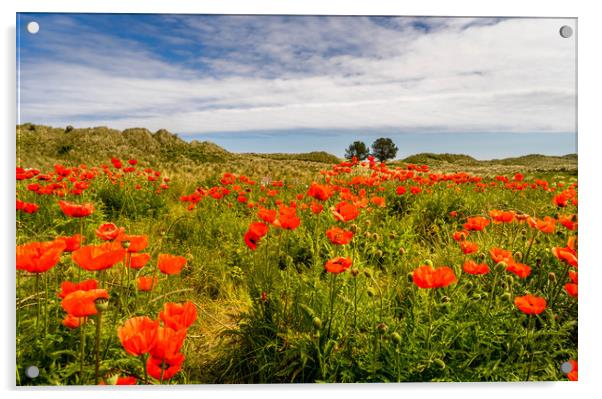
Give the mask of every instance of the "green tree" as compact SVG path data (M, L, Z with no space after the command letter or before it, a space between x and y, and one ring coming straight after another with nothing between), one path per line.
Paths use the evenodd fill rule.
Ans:
M346 150L345 154L345 158L351 160L355 156L358 160L362 160L366 159L369 155L369 149L364 142L360 141L354 141Z
M383 162L389 159L394 159L397 153L398 148L390 138L377 138L372 145L372 155L380 161Z

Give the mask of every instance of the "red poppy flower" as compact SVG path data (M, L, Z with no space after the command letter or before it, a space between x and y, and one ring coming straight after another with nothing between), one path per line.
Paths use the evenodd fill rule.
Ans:
M486 274L490 271L488 265L483 263L479 264L472 260L466 260L463 265L463 269L466 273L474 275L481 275Z
M181 370L181 366L185 359L185 355L178 353L167 359L160 359L152 357L152 356L148 358L146 365L147 373L152 377L158 380L165 381L170 379Z
M461 241L459 245L461 249L464 254L469 254L474 253L478 251L478 245L475 243L467 241Z
M422 192L422 190L421 188L416 186L412 186L410 189L411 194L415 195L420 194L418 193Z
M88 216L94 212L94 206L92 203L78 204L61 200L59 201L59 205L63 213L67 216L78 218Z
M370 202L376 206L381 207L385 207L386 203L385 204L385 199L382 197L372 197L370 200Z
M146 353L149 353L156 344L157 340L159 325L159 320L155 321L146 316L139 316L128 319L118 330L118 336L126 352L134 356L139 356Z
M159 254L157 263L159 269L162 273L170 275L179 274L184 266L185 266L187 262L186 257L167 254Z
M146 253L137 254L135 253L127 253L126 258L126 264L128 264L130 268L137 269L139 269L143 267L147 264L150 259L150 254Z
M35 242L17 246L16 249L16 270L25 270L31 273L39 273L46 272L57 264L60 260L61 255L66 246L64 241L60 240L54 240L56 241L44 242Z
M16 202L16 210L22 211L26 213L32 214L37 212L39 208L38 204L32 203L28 203L17 199Z
M279 207L279 216L277 220L273 224L277 227L290 230L295 230L299 226L301 221L299 217L297 216L296 211L296 207L291 206L289 207L283 205Z
M539 219L529 218L528 221L531 226L532 227L536 228L544 233L550 234L555 231L556 220L549 216L545 216L544 219Z
M578 227L577 216L578 215L575 214L571 215L560 215L558 221L566 228L572 231L577 229Z
M396 189L396 194L398 195L402 195L406 193L406 187L404 186L398 186Z
M521 297L516 297L514 301L515 305L523 312L529 315L542 313L545 309L547 304L546 300L542 297L538 297L533 295L528 294Z
M491 257L496 263L503 262L509 263L513 262L513 257L511 252L507 250L504 250L500 248L494 247L495 248L491 248L490 253Z
M143 291L150 291L157 286L158 282L158 278L157 277L147 276L142 276L137 279L138 290Z
M426 266L421 266L414 270L413 275L413 281L419 288L443 288L457 281L457 279L452 269L448 267L444 266L437 268L433 268L432 266L424 265Z
M254 222L250 224L249 228L244 237L244 240L246 244L250 249L255 250L261 238L265 236L268 232L269 228L266 224L259 222Z
M469 231L467 230L461 230L463 231L458 231L453 234L453 239L456 241L461 241L466 240L469 233Z
M344 201L339 203L338 203L333 211L334 218L338 220L345 222L353 220L359 216L359 211L356 206L350 203Z
M61 283L60 288L61 286L61 291L57 296L61 298L65 298L69 294L78 290L87 291L98 288L98 284L97 280L93 279L89 279L78 283L74 283L69 281L65 281Z
M122 247L126 249L128 253L129 252L135 252L133 253L139 252L145 249L148 245L148 237L145 235L134 235L120 234L115 241L122 243Z
M57 237L56 240L62 240L65 242L66 246L64 250L64 252L72 252L80 248L82 242L84 238L80 234L76 234L72 236L65 236Z
M568 283L564 286L567 293L567 294L571 296L572 297L578 297L578 284L574 283Z
M529 276L531 272L531 268L528 265L511 261L506 268L507 271L512 273L516 275L521 278L525 278Z
M326 262L325 267L326 271L331 273L338 274L343 272L351 267L352 263L352 259L348 257L337 257Z
M277 211L275 210L271 210L263 208L261 208L258 212L258 217L267 223L271 224L274 223L277 217Z
M558 259L565 262L571 266L578 267L578 259L577 254L574 250L567 246L568 247L553 247L552 252Z
M63 310L75 317L86 317L94 315L97 313L95 301L99 299L108 299L109 297L108 292L103 289L92 289L87 291L81 290L75 291L65 296L61 303Z
M85 322L85 318L81 317L76 317L68 313L62 321L62 324L66 327L70 329L74 329L79 327L79 326Z
M151 356L160 359L167 359L172 357L177 354L180 350L186 337L186 329L179 330L175 330L169 327L159 327L157 331L157 339L155 345L150 350Z
M117 242L109 242L98 246L92 245L84 246L72 253L72 260L82 268L89 271L97 271L106 269L113 266L124 259L126 252Z
M163 309L159 314L160 319L163 321L164 325L177 331L181 330L185 330L195 322L197 318L197 312L196 305L190 301L182 304L174 303L165 303Z
M113 223L105 223L100 226L95 232L97 237L105 241L110 241L114 240L121 234L126 230L123 227L119 228Z
M319 203L314 201L313 203L312 201L310 208L312 213L315 214L320 214L323 210L323 205Z
M353 236L353 232L345 230L335 226L331 228L326 231L326 235L333 244L342 245L346 245L352 240Z
M515 214L515 213L511 211L491 210L489 212L490 217L493 219L494 223L510 223L514 220Z
M307 195L321 201L326 201L332 196L333 192L329 186L321 184L314 183L310 187L307 193Z
M466 230L473 231L480 231L482 230L490 224L490 220L484 217L480 216L476 216L474 217L470 217L468 218L466 223L463 225Z

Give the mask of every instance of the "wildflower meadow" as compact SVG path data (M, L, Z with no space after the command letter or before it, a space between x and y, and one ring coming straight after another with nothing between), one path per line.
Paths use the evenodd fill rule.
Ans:
M576 174L533 169L499 174L486 169L476 171L461 166L440 170L427 164L350 159L333 163L296 163L260 157L245 163L222 162L212 166L212 172L198 175L147 161L143 156L129 157L122 152L103 163L58 162L42 167L21 162L16 169L17 234L16 239L16 385L73 385L455 381L527 381L577 380L578 240L578 186ZM40 375L33 380L25 374L28 365L39 367ZM267 176L261 168L276 161L282 165ZM568 361L574 366L567 376L559 366Z

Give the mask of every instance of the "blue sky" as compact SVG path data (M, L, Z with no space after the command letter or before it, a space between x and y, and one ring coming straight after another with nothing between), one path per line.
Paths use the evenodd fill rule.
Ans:
M59 126L109 126L114 128L145 127L153 131L165 128L188 140L210 140L233 152L297 152L325 150L340 156L351 141L360 139L369 144L380 136L392 137L400 149L398 157L420 152L467 153L481 160L532 153L561 154L576 152L575 106L575 38L562 39L557 32L561 25L575 25L575 20L543 19L377 17L150 15L104 14L18 14L19 123L29 122ZM25 25L33 19L41 25L36 35L27 34Z

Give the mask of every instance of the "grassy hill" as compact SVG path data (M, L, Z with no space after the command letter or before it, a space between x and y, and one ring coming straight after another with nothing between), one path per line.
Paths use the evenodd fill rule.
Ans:
M251 170L267 175L275 175L286 169L293 175L314 172L328 165L338 163L341 159L331 154L321 151L305 153L281 153L265 154L253 153L239 154L231 153L211 142L184 141L175 134L162 129L153 133L144 128L134 128L121 131L105 127L99 127L76 129L71 127L61 128L29 124L17 125L17 163L29 167L48 167L58 162L73 164L86 163L95 164L106 163L114 156L124 159L135 158L143 160L150 166L196 174L201 170L210 175L221 173L221 164L228 162L228 168L234 172L245 173ZM553 156L533 154L518 157L481 161L464 154L450 154L420 153L389 163L393 166L402 166L408 163L427 164L435 171L451 172L456 171L469 171L482 174L501 173L512 173L518 171L566 171L576 174L577 168L577 155Z

